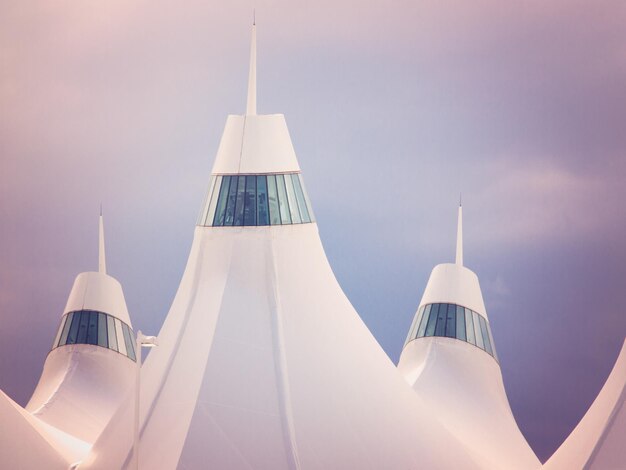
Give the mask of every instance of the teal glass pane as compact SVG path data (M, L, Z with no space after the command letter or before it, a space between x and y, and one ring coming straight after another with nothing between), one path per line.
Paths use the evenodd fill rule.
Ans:
M115 320L113 316L107 315L107 325L108 343L108 347L113 350L119 351L118 346L117 338L117 334L115 326Z
M106 320L107 315L99 311L98 316L98 334L97 345L108 348L107 324L107 318Z
M257 216L256 218L257 204L256 196L257 190L256 183L257 179L256 176L245 176L245 192L244 199L243 222L243 226L257 226Z
M417 338L422 337L426 334L425 333L426 327L430 317L431 313L432 304L430 304L425 307L423 316L420 323L418 327L416 336Z
M289 205L292 223L297 224L301 223L302 221L297 202L294 189L292 180L291 175L287 174L288 175L284 175L284 179L286 188Z
M437 321L438 315L438 311L441 304L432 304L431 309L430 316L426 328L424 336L433 336L435 333L435 329Z
M215 214L213 221L213 226L220 226L224 225L225 219L225 215L228 198L229 190L232 178L229 176L224 176L222 179L222 183L220 187L219 196L216 209Z
M421 320L424 310L424 306L423 306L419 308L417 315L416 314L409 330L405 343L405 345L410 341L414 339L415 339L415 334L418 326Z
M90 311L88 312L89 316L87 334L86 343L89 344L96 345L98 341L98 312Z
M221 187L222 176L214 177L214 181L212 191L212 193L208 202L208 209L206 213L205 219L203 223L204 226L209 226L213 224L213 222L218 201Z
M65 323L59 340L58 345L59 346L65 345L67 341L68 335L74 314L73 311L65 316Z
M303 223L307 223L311 221L308 210L306 202L300 182L299 175L297 174L292 174L291 176L296 198L300 212L301 217Z
M285 183L284 175L276 175L276 181L278 194L278 198L281 220L281 224L291 224L292 222Z
M225 213L224 222L224 226L232 226L234 221L236 201L237 197L237 190L239 179L237 176L231 176L231 181L227 199L227 203Z
M236 226L243 226L244 214L245 192L246 180L246 176L238 176L238 182L236 202L233 225Z
M81 311L73 312L72 322L67 338L66 344L75 344L77 341L78 331L81 317L81 313Z
M269 225L268 199L267 186L267 179L265 175L260 175L256 177L257 197L257 225L262 226Z
M437 317L437 321L434 336L445 336L445 329L446 325L447 313L448 304L440 304Z
M467 336L467 341L472 344L476 346L475 332L474 328L472 311L466 307L465 309L466 330Z
M480 325L479 317L480 319L480 317L476 312L472 311L473 321L474 325L474 329L476 340L476 345L482 349L484 350L485 348L481 330Z
M466 337L465 314L465 308L457 305L456 308L456 337L461 340L466 341Z
M271 225L281 225L281 220L279 206L277 187L275 175L267 175L268 195L269 212L270 222Z
M483 339L485 351L492 355L493 355L488 331L488 327L484 317L480 316L479 315L480 327Z
M125 344L128 357L134 361L136 360L134 342L135 344L135 340L128 326L124 323L122 323L122 327Z
M445 336L452 338L456 338L456 305L452 304L448 304L447 311L446 325L446 329Z
M89 322L89 311L81 311L80 321L79 325L78 330L76 341L77 344L86 344L88 326Z

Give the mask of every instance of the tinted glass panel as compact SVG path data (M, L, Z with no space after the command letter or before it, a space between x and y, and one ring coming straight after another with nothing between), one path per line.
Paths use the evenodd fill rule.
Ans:
M476 344L474 329L472 310L465 308L466 329L467 337L467 341L475 346Z
M77 341L78 332L80 321L81 316L81 312L75 312L72 319L72 323L68 335L66 344L75 344Z
M126 343L124 339L124 336L122 327L122 323L119 319L115 318L115 324L116 336L118 340L117 343L119 352L124 355L127 355Z
M424 310L424 306L420 307L416 316L415 316L407 337L405 344L415 338L416 331L419 324L423 315Z
M222 176L217 176L213 185L211 197L209 201L208 210L203 225L210 225L214 219L216 209L220 191L221 185Z
M93 344L93 345L97 344L98 336L98 312L89 311L88 314L89 316L86 343L89 344Z
M228 198L231 176L224 176L222 179L222 183L220 187L219 198L213 222L213 225L220 226L224 225L226 207Z
M276 182L276 175L267 175L268 191L268 197L270 220L270 225L277 225L281 224L280 212L279 209L278 196Z
M98 315L98 340L97 344L100 346L109 348L108 347L107 322L106 314L100 312Z
M127 353L128 357L135 361L134 343L134 339L127 325L123 324L122 326L124 339Z
M427 305L424 310L424 315L423 313L422 319L418 327L416 337L423 337L425 333L426 328L429 318L431 310L432 305Z
M442 336L459 339L479 347L492 356L497 360L490 329L489 324L485 317L464 307L454 304L430 304L420 308L409 331L405 344L419 337Z
M60 329L58 345L56 347L68 344L91 344L118 351L132 359L135 360L134 338L132 331L129 326L117 319L105 313L101 312L86 310L67 313L62 319L63 325ZM130 345L127 353L128 341L130 341Z
M472 312L474 324L474 328L476 339L476 345L482 349L485 349L481 331L480 327L479 316L476 312Z
M292 221L294 224L301 223L302 221L294 191L291 175L285 175L284 177L287 193L289 205Z
M245 191L245 199L243 219L243 226L252 226L257 225L256 216L256 210L257 206L256 195L257 191L256 184L256 176L246 176Z
M52 348L53 349L58 346L61 335L66 321L67 316L62 316L60 324L58 330L57 328L57 333L53 341Z
M456 305L448 304L447 313L446 327L446 331L445 336L453 338L456 338Z
M487 323L487 328L489 336L490 346L491 346L492 354L497 361L498 359L498 357L497 352L495 348L495 344L493 338L492 332L488 322Z
M261 226L264 225L269 225L268 201L266 176L262 175L256 177L257 197L257 224Z
M237 195L237 189L239 178L235 176L230 176L231 181L227 201L227 203L224 221L224 226L232 226L234 220L235 214L235 210Z
M284 178L284 175L276 175L276 179L278 195L280 213L281 219L282 224L291 224L292 222L291 216L290 214L287 195Z
M76 341L77 344L82 344L86 343L87 336L87 332L89 320L89 312L85 311L81 311L80 321Z
M438 312L440 304L432 304L431 309L430 316L426 328L425 332L425 336L433 336L435 332L436 322L437 322Z
M302 223L308 223L314 220L309 201L300 174L294 173L273 175L222 175L212 177L209 190L198 220L198 225L209 226L257 226Z
M239 226L243 225L244 204L245 198L245 194L246 176L238 176L238 182L237 193L234 220L232 225Z
M485 348L486 351L490 354L492 354L492 350L489 337L488 328L485 319L481 316L479 316L480 326L481 331Z
M206 194L199 213L197 225L203 225L206 218L206 214L208 209L208 206L215 182L215 178L211 175L209 183L209 189Z
M65 345L67 342L68 335L74 314L73 311L65 316L66 320L58 345Z
M292 174L291 176L296 198L300 212L302 222L310 222L310 219L302 188L301 188L299 176L298 174Z
M445 330L447 314L447 304L439 304L439 307L435 332L434 336L445 336Z
M108 342L109 348L118 351L117 337L116 333L115 324L115 319L111 316L107 315L107 324Z
M465 317L465 313L463 307L456 305L456 337L461 340L466 341Z

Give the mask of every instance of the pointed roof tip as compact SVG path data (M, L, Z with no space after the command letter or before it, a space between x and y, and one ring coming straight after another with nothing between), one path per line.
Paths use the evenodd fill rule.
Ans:
M256 24L256 13L255 15L256 10L254 8L253 10L253 26L257 25Z
M460 266L463 266L463 243L462 220L462 206L460 201L458 212L457 238L456 251L456 258L455 263Z
M102 204L100 209L99 224L99 245L98 268L98 272L106 275L106 261L104 239L104 229L103 225Z
M462 193L460 193L459 200L459 207L462 207Z
M256 90L256 23L255 12L254 12L251 38L250 57L248 88L246 112L246 115L257 115Z

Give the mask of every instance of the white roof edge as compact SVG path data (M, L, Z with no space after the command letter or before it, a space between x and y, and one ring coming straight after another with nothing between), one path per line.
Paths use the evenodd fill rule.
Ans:
M251 174L292 172L301 171L297 159L291 140L285 119L284 114L272 114L268 115L228 115L211 174L231 174L246 173Z
M86 309L100 311L114 316L122 321L132 327L122 287L118 280L107 274L99 272L83 272L76 277L65 308L63 314L73 311Z
M445 263L437 265L433 268L419 306L421 306L432 303L452 303L464 306L473 310L487 318L487 314L481 290L478 277L475 273L466 267L453 263Z

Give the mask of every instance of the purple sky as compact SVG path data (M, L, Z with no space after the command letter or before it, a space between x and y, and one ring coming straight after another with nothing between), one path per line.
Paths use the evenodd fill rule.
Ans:
M179 282L226 115L244 112L251 13L257 7L259 113L285 113L331 264L346 293L392 359L396 361L432 266L453 260L457 197L463 192L465 223L465 263L479 275L512 408L526 437L542 460L549 456L580 419L605 381L626 335L626 315L622 300L626 273L626 3L618 1L398 1L338 2L236 1L217 7L200 1L178 2L111 0L107 2L0 2L0 388L24 405L36 383L76 273L97 268L97 218L100 202L104 203L109 272L123 283L135 328L157 334Z

